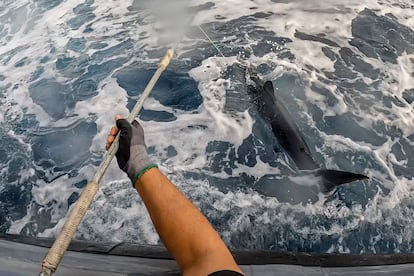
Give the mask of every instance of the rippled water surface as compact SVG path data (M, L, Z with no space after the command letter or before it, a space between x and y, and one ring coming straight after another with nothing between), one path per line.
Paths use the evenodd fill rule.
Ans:
M201 209L232 248L284 250L314 252L389 253L414 252L414 6L411 0L321 1L280 0L226 1L168 1L168 12L159 9L166 1L121 0L1 0L0 5L0 231L35 236L54 236L63 224L69 208L93 174L103 157L105 140L115 114L127 115L157 67L158 61L183 33L174 60L160 80L140 115L151 157L170 178ZM266 123L257 112L257 106L249 93L244 68L246 64L256 67L262 78L272 80L278 97L282 99L303 133L315 159L322 167L358 172L370 175L370 180L342 186L329 195L320 194L311 179L294 171L296 166L280 146ZM113 162L103 182L102 187L79 229L77 238L96 241L121 241L156 244L159 240L143 205L126 177ZM215 46L203 35L204 30Z

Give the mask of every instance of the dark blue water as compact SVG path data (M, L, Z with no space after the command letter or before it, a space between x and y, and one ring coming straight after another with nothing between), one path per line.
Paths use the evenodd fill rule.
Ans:
M414 9L408 5L395 6L396 14L386 13L392 6L379 10L368 7L350 11L346 8L312 12L324 14L354 14L348 23L352 35L344 42L334 32L312 33L298 28L291 36L278 34L284 30L262 26L278 17L270 4L265 12L252 4L249 14L235 12L232 18L206 16L213 9L220 9L220 4L212 2L204 5L193 5L192 12L209 18L199 24L224 55L233 59L220 58L217 51L196 26L189 28L178 55L160 79L139 118L144 122L151 156L203 211L231 247L314 252L383 253L412 252L414 244L412 223L414 218L412 179L414 175L414 132L412 104L414 100L414 82L408 77L411 72L400 72L404 66L414 68L414 30L402 22ZM140 1L134 1L121 10L99 1L88 0L73 7L66 1L48 1L23 4L0 4L0 97L2 116L0 122L0 232L19 232L29 236L51 235L90 178L103 156L103 139L114 115L132 108L154 72L168 45L156 44L152 40L156 33L151 27L156 20L148 16ZM266 121L260 117L254 100L249 94L244 65L252 63L263 77L270 79L303 133L316 162L324 167L368 174L371 180L343 186L325 197L314 185L303 186L293 162L278 143ZM128 182L114 166L77 238L103 241L113 239L149 243L158 241L136 196L123 197L127 184L119 188L119 181ZM306 60L297 45L304 45L324 56L319 65ZM236 130L247 129L249 120L246 116L251 118L251 131L243 137L236 131L221 135L227 121L234 119ZM215 94L224 80L225 104L213 112L208 109L209 103L217 104L223 99ZM48 15L63 16L55 31ZM45 31L51 32L38 41L29 39ZM123 214L139 209L139 214L123 219ZM198 148L193 134L200 133ZM212 71L219 71L218 78Z

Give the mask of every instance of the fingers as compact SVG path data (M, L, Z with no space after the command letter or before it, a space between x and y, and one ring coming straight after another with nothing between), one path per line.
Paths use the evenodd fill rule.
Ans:
M112 127L112 128L109 135L108 135L106 143L106 150L110 150L109 149L114 141L116 136L117 135L119 130L118 129L117 127Z
M124 119L120 119L116 121L116 125L119 130L121 130L121 133L126 130L130 128L131 128L131 127L130 123L126 120Z
M112 127L112 128L109 135L108 135L105 149L108 150L112 144L115 139L116 136L118 132L118 128L114 127Z
M115 125L114 127L112 127L109 134L107 138L106 147L105 145L106 150L109 150L119 130ZM116 115L115 117L115 121L117 121L121 119L122 117L120 115Z
M119 131L121 131L120 142L125 144L125 142L130 143L131 136L132 134L131 129L131 125L127 120L122 118L119 114L115 116L116 126L112 127L108 136L105 149L108 151L114 141L116 136L117 135ZM139 127L141 128L138 122L134 120L133 124L134 126Z
M120 119L116 121L117 126L120 131L119 142L119 148L116 154L117 158L118 164L120 168L124 169L124 167L127 163L130 157L130 150L132 135L132 126L127 120L123 119Z
M110 148L112 144L115 139L115 136L111 135L109 135L107 139L106 145L105 149L106 147L106 150L110 150L108 149Z
M110 135L112 136L116 136L116 135L118 132L118 128L114 126L114 127L111 128Z

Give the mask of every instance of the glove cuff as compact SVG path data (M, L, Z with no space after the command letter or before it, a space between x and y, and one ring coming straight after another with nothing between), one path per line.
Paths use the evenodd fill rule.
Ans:
M152 163L150 164L141 170L141 171L137 173L135 177L131 178L132 184L132 185L135 189L135 184L139 178L143 175L148 171L153 168L158 168L158 165L154 163Z

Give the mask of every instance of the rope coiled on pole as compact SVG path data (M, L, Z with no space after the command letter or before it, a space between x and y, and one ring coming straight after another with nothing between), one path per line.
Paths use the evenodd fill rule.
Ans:
M119 132L110 148L106 153L103 160L98 169L92 181L88 183L71 211L69 216L62 229L43 261L40 276L50 276L55 272L61 261L64 255L80 224L99 189L99 184L108 168L119 147ZM174 55L175 47L168 50L166 54L159 64L157 70L152 77L140 98L129 115L127 120L131 123L137 117L143 106L145 101L152 91L156 83L169 64Z

